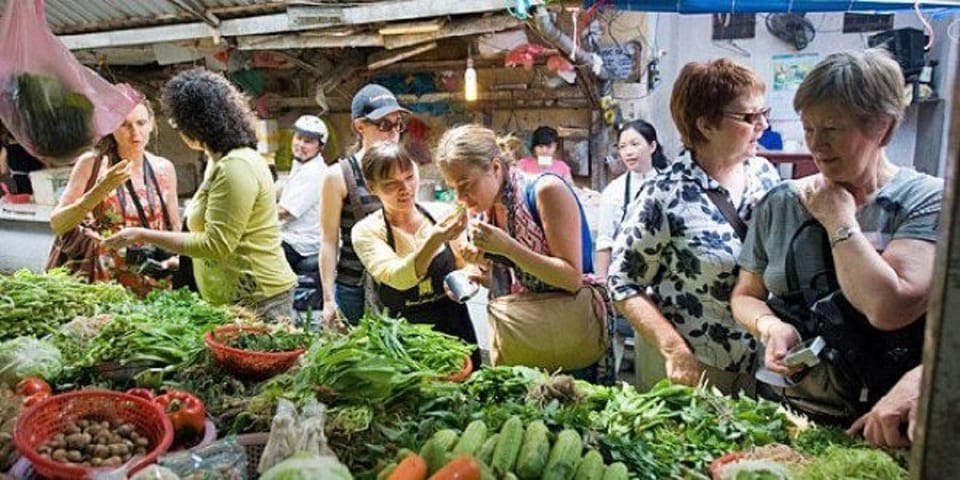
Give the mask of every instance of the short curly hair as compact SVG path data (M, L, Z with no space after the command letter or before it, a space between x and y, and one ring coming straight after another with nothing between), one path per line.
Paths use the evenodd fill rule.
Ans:
M707 139L698 128L696 123L699 118L703 118L715 124L721 121L724 109L732 102L744 95L753 94L763 94L766 89L765 83L754 71L727 58L721 58L710 62L690 62L683 67L675 81L670 103L671 113L685 147L692 148L706 143Z
M233 149L245 147L255 148L257 143L253 121L254 117L246 97L222 75L199 67L181 72L168 81L164 86L161 98L162 108L172 121L172 125L188 138L201 142L212 151L219 154L225 154Z

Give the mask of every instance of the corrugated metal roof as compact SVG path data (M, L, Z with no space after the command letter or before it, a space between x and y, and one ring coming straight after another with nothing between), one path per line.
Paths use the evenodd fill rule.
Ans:
M202 18L183 6L191 7L198 13L209 13L219 19L223 19L283 11L288 3L284 1L232 0L45 0L45 10L48 23L55 34L70 34L199 21ZM4 7L7 1L34 1L32 0L0 0L0 8Z

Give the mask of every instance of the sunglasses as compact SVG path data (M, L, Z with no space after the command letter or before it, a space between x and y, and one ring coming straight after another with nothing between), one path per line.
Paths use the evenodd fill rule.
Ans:
M406 131L407 127L407 123L406 119L401 118L399 121L395 122L386 119L382 119L378 121L367 121L375 126L380 132L384 132L397 131L397 133L402 133Z
M757 112L723 112L723 116L749 124L756 125L760 124L761 119L765 120L769 123L772 107L767 107Z

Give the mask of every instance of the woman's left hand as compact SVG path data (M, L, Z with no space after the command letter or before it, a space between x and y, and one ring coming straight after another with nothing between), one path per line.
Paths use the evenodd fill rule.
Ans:
M143 229L139 227L129 227L121 230L115 234L103 240L104 247L111 249L117 249L141 242L141 234Z
M487 252L506 256L512 245L513 241L505 231L491 224L482 221L478 221L472 225L472 243L477 247Z
M856 205L853 195L840 185L822 177L814 177L800 187L801 199L804 206L814 218L830 231L843 226L849 226L856 223Z

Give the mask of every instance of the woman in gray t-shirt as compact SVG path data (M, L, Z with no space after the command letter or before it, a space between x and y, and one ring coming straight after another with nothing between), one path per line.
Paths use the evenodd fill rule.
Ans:
M765 347L764 366L772 372L787 376L799 371L784 364L785 353L801 340L795 328L777 317L766 303L769 294L780 295L787 291L785 267L788 244L802 223L812 218L825 228L830 244L819 253L819 258L797 258L795 269L803 286L830 255L841 291L853 307L866 316L873 328L886 331L903 328L923 316L932 279L938 216L942 201L943 180L895 166L886 157L885 148L905 110L902 74L897 63L881 50L830 54L809 73L795 95L794 107L800 114L806 142L821 173L774 188L758 206L740 257L741 270L731 301L734 319L760 339Z

